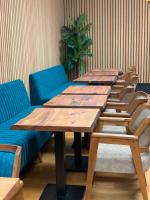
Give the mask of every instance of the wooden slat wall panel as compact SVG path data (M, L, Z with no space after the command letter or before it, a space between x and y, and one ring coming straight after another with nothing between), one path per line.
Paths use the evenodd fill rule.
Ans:
M59 43L60 37L60 28L64 23L64 7L63 0L0 0L0 83L7 81L12 80L19 78L24 80L27 86L28 84L28 77L29 73L60 63L59 59L60 57Z
M144 0L64 0L65 8L65 22L70 17L76 18L79 14L84 13L88 15L89 21L92 25L90 33L93 39L93 47L92 47L94 55L93 58L86 58L86 69L91 71L91 68L105 68L112 67L121 68L125 71L128 65L136 65L139 73L141 82L150 82L150 55L149 51L150 45L150 31L148 28L148 23L150 23L150 17L148 17L148 3Z

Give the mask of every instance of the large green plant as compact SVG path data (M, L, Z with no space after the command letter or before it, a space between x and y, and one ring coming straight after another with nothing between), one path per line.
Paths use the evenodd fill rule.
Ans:
M90 47L92 44L92 40L88 33L89 33L90 29L90 24L88 23L88 19L86 15L81 15L74 21L71 19L68 20L67 26L63 26L61 32L61 38L63 42L65 45L66 52L64 64L66 70L69 71L74 71L74 70L78 71L79 74L83 74L85 71L85 67L84 62L83 60L84 56L92 56L92 53Z

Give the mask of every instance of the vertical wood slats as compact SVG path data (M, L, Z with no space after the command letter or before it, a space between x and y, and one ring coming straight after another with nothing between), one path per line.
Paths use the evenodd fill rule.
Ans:
M60 39L60 28L64 23L64 9L63 0L0 0L0 83L16 79L23 79L28 86L28 77L29 73L45 68L49 66L54 65L59 63L60 55L59 43Z
M137 70L140 75L140 82L150 82L150 25L148 29L148 24L150 24L150 8L148 13L148 3L144 0L64 0L65 14L65 20L66 22L68 17L73 17L74 19L80 14L84 13L88 15L89 21L92 25L90 33L93 39L93 45L92 49L94 54L93 58L86 58L86 71L91 70L91 68L103 68L114 67L121 68L125 71L128 65L137 65Z

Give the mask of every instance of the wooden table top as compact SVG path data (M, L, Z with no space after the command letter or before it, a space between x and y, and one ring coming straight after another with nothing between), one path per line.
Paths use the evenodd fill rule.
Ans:
M82 94L89 95L103 95L101 94L109 95L111 91L111 86L71 86L69 87L61 93L63 94L72 95L70 94L74 95L72 94L84 95Z
M59 95L50 100L43 105L46 107L57 107L61 108L65 107L70 108L95 108L104 109L108 96L109 95Z
M20 183L20 182L19 178L4 178L0 177L0 199L2 200L7 198L8 200L10 196L11 198L12 194L13 194L15 193L17 188L19 187Z
M90 71L92 72L88 72L87 75L91 76L95 75L102 76L118 76L119 74L119 72L117 71Z
M116 75L120 75L124 73L123 72L121 69L107 68L109 69L98 69L96 68L91 71L104 72L117 72L118 74Z
M73 81L75 82L79 82L93 84L107 84L111 85L115 83L117 79L117 76L101 76L95 75L91 76L85 75L83 76L78 78Z
M15 124L16 125L13 125L12 129L17 130L30 130L47 131L49 130L55 132L70 132L68 131L75 132L92 132L94 128L98 118L100 114L100 109L92 109L66 108L37 108L29 115Z

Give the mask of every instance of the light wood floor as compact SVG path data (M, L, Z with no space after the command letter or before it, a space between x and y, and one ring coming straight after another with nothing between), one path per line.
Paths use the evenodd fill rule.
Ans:
M101 200L99 199L106 200L142 200L141 192L140 191L138 182L136 176L121 175L119 176L114 175L98 174L95 179L91 200ZM23 179L24 183L24 196L25 200L38 200L43 189L46 185L48 183L55 183L55 159L53 151L53 142L51 142L42 154L43 160L42 164L38 160L34 162L30 165L28 169L26 169L21 178ZM85 185L86 175L85 173L68 173L67 177L67 181L69 184L80 185ZM70 147L72 142L72 138L70 137L68 138L67 139L67 143L66 152L72 153L72 150ZM150 169L146 174L147 182L149 186L150 184ZM150 191L148 187L149 192L150 194ZM149 198L150 200L150 196L149 194Z

